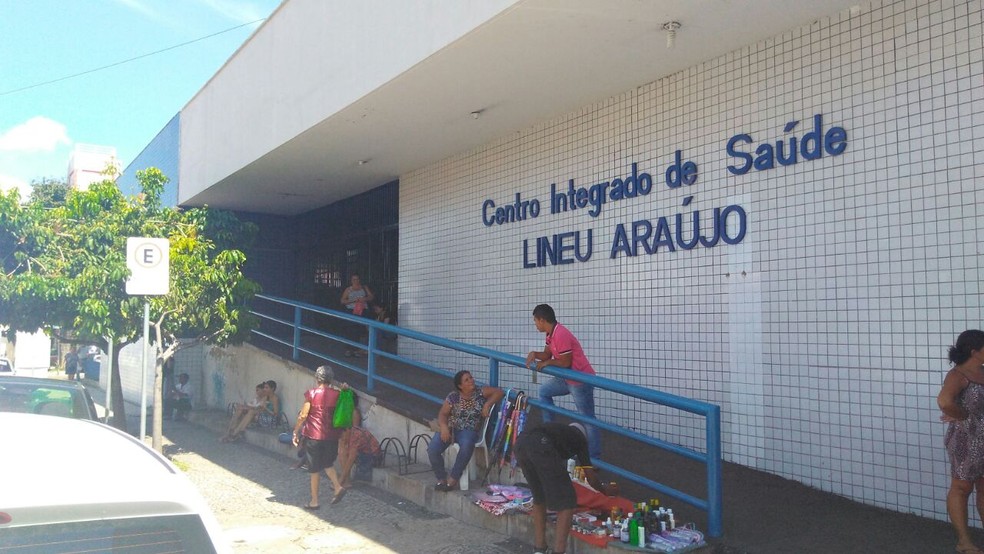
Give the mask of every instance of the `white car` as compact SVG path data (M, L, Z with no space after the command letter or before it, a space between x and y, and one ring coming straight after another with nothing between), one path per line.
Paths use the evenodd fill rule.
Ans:
M0 480L0 552L9 547L16 552L42 553L69 552L161 552L224 553L230 552L216 520L200 495L187 478L165 458L132 437L114 428L92 421L23 413L0 413L0 444L4 445Z
M8 359L4 357L0 357L0 376L12 375L16 374L12 363Z

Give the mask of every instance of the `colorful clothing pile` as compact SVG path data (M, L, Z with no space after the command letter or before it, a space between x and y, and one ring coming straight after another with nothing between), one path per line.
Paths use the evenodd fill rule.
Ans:
M500 516L507 513L516 512L529 513L532 509L532 494L530 490L524 487L500 485L490 485L486 490L477 492L472 495L475 504L493 515Z

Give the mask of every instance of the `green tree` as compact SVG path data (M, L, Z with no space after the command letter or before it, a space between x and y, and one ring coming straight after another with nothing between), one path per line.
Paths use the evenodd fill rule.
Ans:
M20 203L16 189L0 197L0 322L16 330L53 328L72 329L78 338L105 345L108 337L115 343L112 359L112 399L115 427L125 428L125 412L119 376L119 349L142 338L144 299L150 302L152 328L158 350L155 407L160 407L160 378L162 365L181 347L176 338L183 337L218 345L242 342L256 324L246 305L260 288L243 275L245 254L239 249L251 243L256 231L255 225L239 221L233 214L205 207L183 210L161 207L160 196L169 179L154 167L137 173L143 193L133 197L125 197L111 180L94 184L86 191L70 191L63 205L45 210L40 202ZM126 238L139 237L169 238L170 252L170 292L163 296L133 297L126 294ZM159 448L160 410L155 410L154 425L155 447Z
M30 198L30 202L39 202L43 207L50 208L62 205L64 204L70 187L64 180L53 178L43 178L39 180L32 180L31 185L32 188Z

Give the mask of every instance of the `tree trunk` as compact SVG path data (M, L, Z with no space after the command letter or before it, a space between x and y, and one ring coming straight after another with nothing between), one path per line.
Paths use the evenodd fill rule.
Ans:
M120 352L125 345L130 343L124 343L117 346L112 353L111 370L112 379L111 388L111 400L113 415L111 422L112 426L125 432L128 432L125 405L123 398L122 387L120 375L119 360Z
M161 353L159 348L155 348L154 402L152 418L152 448L163 455L162 432L162 420L164 400L163 399L163 365L165 360Z

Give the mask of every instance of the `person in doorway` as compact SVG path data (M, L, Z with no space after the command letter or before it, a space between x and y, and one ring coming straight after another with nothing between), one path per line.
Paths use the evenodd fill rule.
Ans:
M386 307L381 304L373 304L372 307L373 316L376 320L376 321L388 324L396 324L392 317L389 311Z
M193 390L188 373L181 373L178 378L178 383L174 388L172 395L174 415L173 418L176 421L186 420L188 412L192 409Z
M437 480L435 491L450 491L456 489L461 476L466 469L478 441L482 423L489 415L495 404L504 397L504 392L495 386L478 387L469 371L463 370L455 373L454 382L456 390L448 394L439 412L438 419L439 430L433 437L428 446L428 457ZM449 474L445 467L443 456L444 451L456 442L459 446L459 451Z
M963 554L984 554L984 550L977 547L971 539L968 522L968 502L971 494L976 488L977 494L976 506L980 516L984 519L984 330L967 330L960 334L948 353L949 360L954 366L947 374L937 400L942 413L941 420L948 423L944 442L951 464L951 482L946 501L947 511L958 538L956 552Z
M561 554L565 553L574 512L577 507L576 493L567 469L567 459L575 458L578 465L584 469L584 475L589 485L601 492L606 492L598 478L590 459L584 426L579 423L567 425L556 423L545 423L527 430L519 436L516 448L516 456L533 496L534 550L539 554L550 552ZM554 547L551 552L546 545L546 522L548 509L557 513Z
M334 371L330 366L324 365L317 368L315 375L316 386L305 392L303 405L294 426L292 441L296 448L304 436L306 463L310 477L310 488L311 500L303 507L311 511L320 509L319 495L320 475L323 470L334 486L334 496L330 504L337 504L346 493L333 466L338 454L338 444L344 430L333 428L332 420L339 395L339 389L331 386L334 376ZM348 388L348 384L341 384L342 389Z
M369 308L369 303L373 301L375 297L369 287L362 284L359 274L352 274L350 278L350 285L343 292L340 301L345 307L349 311L354 315L361 317L372 317ZM357 351L349 349L345 353L346 356L353 356L364 351ZM360 329L359 336L366 342L364 337L365 333Z
M397 324L396 319L392 313L383 304L372 304L372 313L377 322L393 325ZM395 339L397 335L391 332L385 331L379 333L380 339L388 341Z
M535 363L534 369L539 371L548 365L576 371L589 375L595 375L595 371L586 357L579 342L569 330L558 322L552 307L546 304L540 304L533 309L533 319L537 330L546 334L545 348L542 352L530 351L525 361L528 367ZM539 387L539 397L541 401L552 406L554 397L570 394L579 413L588 417L595 417L594 387L584 383L552 377ZM601 444L599 431L593 426L587 426L587 432L590 456L597 459L601 457ZM553 413L543 410L543 419L546 423L553 421Z

